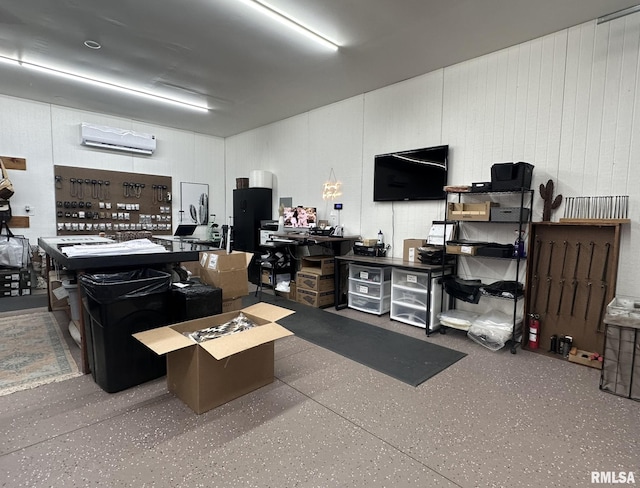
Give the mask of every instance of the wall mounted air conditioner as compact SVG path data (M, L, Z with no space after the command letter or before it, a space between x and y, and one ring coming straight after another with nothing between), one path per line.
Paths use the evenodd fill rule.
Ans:
M156 137L150 134L136 132L129 130L83 123L81 125L81 141L82 145L107 149L137 153L149 155L153 154L156 148Z

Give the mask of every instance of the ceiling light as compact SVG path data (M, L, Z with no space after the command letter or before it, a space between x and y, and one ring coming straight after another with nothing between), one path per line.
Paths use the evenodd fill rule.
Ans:
M102 48L101 44L96 41L92 40L86 40L85 42L84 40L84 45L89 48L92 49L97 50Z
M631 7L618 11L602 16L597 19L597 25L617 19L636 12L640 12L640 5L636 5Z
M313 40L330 49L335 51L340 48L337 44L318 32L306 26L299 21L295 19L290 15L270 5L262 0L238 0L252 7L274 20L276 20L299 33Z
M96 86L113 90L123 93L165 103L176 105L185 108L206 112L210 110L207 106L179 100L124 86L76 74L71 73L57 69L23 61L19 61L11 58L0 56L0 61L18 65L27 68L44 73L61 77L74 81L79 81Z
M18 61L13 59L0 56L0 62L2 62L6 64L10 64L12 65L19 66L22 64Z

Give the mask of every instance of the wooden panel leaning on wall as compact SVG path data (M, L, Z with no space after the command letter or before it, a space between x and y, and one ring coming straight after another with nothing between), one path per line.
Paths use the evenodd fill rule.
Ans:
M602 355L604 351L604 326L602 320L607 304L615 297L620 241L620 223L603 223L596 224L540 222L532 223L529 239L529 264L527 268L526 307L527 314L537 314L540 318L539 347L536 352L549 353L552 335L556 337L571 336L575 347ZM525 340L529 331L525 329Z

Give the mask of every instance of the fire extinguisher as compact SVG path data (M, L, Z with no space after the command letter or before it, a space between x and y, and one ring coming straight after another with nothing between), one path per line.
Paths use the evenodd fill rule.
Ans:
M539 346L540 320L539 322L540 315L531 313L533 314L529 314L529 334L528 347L531 349L537 349Z

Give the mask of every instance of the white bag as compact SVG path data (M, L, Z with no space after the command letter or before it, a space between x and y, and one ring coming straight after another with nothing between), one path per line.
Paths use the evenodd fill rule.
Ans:
M4 235L0 235L0 267L22 268L27 266L29 257L29 243L28 239L22 236Z

